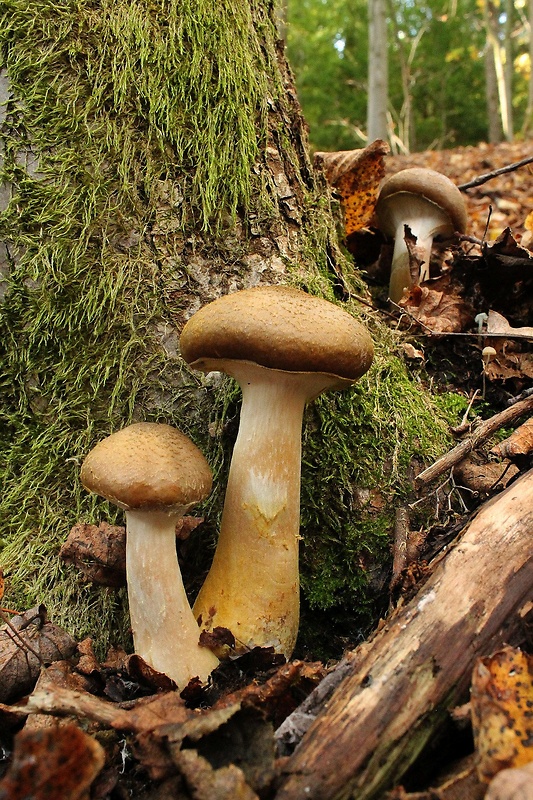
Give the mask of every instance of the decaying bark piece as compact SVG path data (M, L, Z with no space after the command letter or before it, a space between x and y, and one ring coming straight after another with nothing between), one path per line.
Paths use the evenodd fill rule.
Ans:
M533 470L528 472L484 506L447 554L442 556L434 571L415 598L391 617L370 643L364 644L359 658L357 649L351 668L284 767L285 777L275 800L339 800L353 796L360 800L375 800L400 779L430 739L436 737L451 708L466 698L475 659L498 647L508 638L519 612L531 597L533 582Z

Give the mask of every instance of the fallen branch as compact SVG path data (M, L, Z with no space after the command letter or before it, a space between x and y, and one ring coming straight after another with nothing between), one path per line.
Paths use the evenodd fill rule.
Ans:
M449 710L466 700L475 659L501 646L520 630L526 610L530 606L533 569L531 554L531 532L533 528L533 469L485 505L452 547L437 563L432 575L410 602L393 614L371 640L353 652L345 676L310 727L298 747L283 765L283 779L275 800L345 800L351 796L361 800L377 800L402 777L430 741L435 743L449 719Z
M419 489L426 486L449 470L463 459L498 430L506 425L514 422L526 414L533 412L533 395L518 402L495 415L489 419L482 422L475 430L471 436L463 440L450 451L440 458L429 467L421 472L415 479L415 488Z
M533 157L528 157L524 159L506 166L481 175L469 182L459 185L458 188L462 191L482 185L491 179L518 169L533 162Z

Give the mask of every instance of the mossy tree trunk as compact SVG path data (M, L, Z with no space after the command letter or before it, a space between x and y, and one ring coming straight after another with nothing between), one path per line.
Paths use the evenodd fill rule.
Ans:
M138 0L38 1L1 0L2 172L0 346L3 384L0 405L0 564L9 574L9 606L45 602L53 615L80 635L91 632L102 644L118 635L102 621L117 615L124 598L80 586L77 576L60 566L56 553L73 522L114 518L114 511L81 489L78 476L81 459L97 440L134 419L160 420L179 426L201 446L214 467L217 488L203 512L208 522L194 543L212 541L223 497L228 455L237 424L238 394L231 382L190 374L179 357L178 337L185 320L201 305L224 293L259 283L288 282L342 303L355 314L365 313L350 300L350 289L362 287L339 253L327 190L322 177L314 173L307 151L305 128L282 46L276 35L274 8L265 0ZM378 342L374 372L351 392L321 400L307 413L302 513L307 538L304 583L310 603L323 607L342 605L365 593L367 553L386 553L391 510L380 512L361 498L377 487L387 500L405 489L405 472L414 453L430 458L442 447L444 427L427 397L409 381L391 340L372 315L366 317Z

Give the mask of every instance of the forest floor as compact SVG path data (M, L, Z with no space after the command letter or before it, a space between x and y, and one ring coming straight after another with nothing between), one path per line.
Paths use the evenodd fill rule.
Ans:
M193 683L179 696L164 677L154 673L139 659L121 652L111 653L104 664L97 662L89 642L71 642L46 621L43 609L35 609L20 618L12 617L0 631L0 718L0 799L9 800L56 798L63 800L124 800L130 796L143 800L231 800L275 799L286 754L274 751L273 733L336 666L299 661L283 664L268 651L253 652L220 669L211 689ZM400 304L392 315L387 309L379 265L368 259L367 279L377 309L405 331L405 355L419 375L422 363L429 376L471 400L483 393L485 420L499 413L517 399L528 398L533 382L532 337L533 313L533 255L528 249L533 229L533 168L531 164L497 176L465 192L469 221L466 238L451 251L443 249L425 296L420 293ZM386 174L411 166L425 166L444 173L459 186L532 156L530 141L386 157ZM487 458L479 459L460 475L466 491L482 503L532 466L533 436L531 431L520 439L517 453L487 478ZM399 786L377 796L418 800L481 800L487 789L472 772L467 790L449 775L439 788L426 789L422 779L411 781L411 794ZM419 579L432 570L419 541L410 560L397 564L396 603L401 604L397 589L413 596ZM455 733L453 756L473 756L471 728L463 716L460 733ZM495 352L489 363L482 362L481 349L489 340ZM43 662L49 663L54 646L62 656L44 670ZM466 417L461 435L473 432ZM428 785L435 787L436 774L427 775ZM475 332L482 327L485 335L481 344ZM444 378L436 364L446 362ZM28 647L20 648L22 630ZM474 324L478 311L487 316ZM533 703L531 681L527 703ZM318 800L333 800L317 793ZM27 702L21 698L34 690ZM533 647L531 638L522 644Z

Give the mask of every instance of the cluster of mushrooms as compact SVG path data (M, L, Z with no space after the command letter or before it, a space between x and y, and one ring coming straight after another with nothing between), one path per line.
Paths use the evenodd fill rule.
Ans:
M218 543L210 570L191 610L185 591L176 554L175 530L178 520L193 506L209 496L213 476L203 455L187 436L167 424L135 423L102 440L87 456L80 471L83 485L126 511L126 569L130 614L135 650L152 668L169 676L181 690L194 676L205 682L219 662L219 654L199 644L200 630L228 629L236 641L236 654L254 647L269 647L289 658L295 645L299 621L299 587L298 550L300 507L301 433L304 406L326 390L347 388L369 369L374 354L371 338L363 325L333 303L286 286L264 286L240 291L221 297L200 309L185 324L180 339L181 355L193 370L225 372L236 380L243 391L240 424L230 467ZM396 238L390 294L393 300L411 281L407 273L403 226L408 225L429 247L436 232L449 233L463 225L461 214L453 204L444 202L446 178L434 172L438 180L429 200L427 189L406 205L404 196L411 191L394 176L383 188L376 211ZM407 170L411 186L420 185L420 170ZM403 194L404 217L398 215L395 198Z

